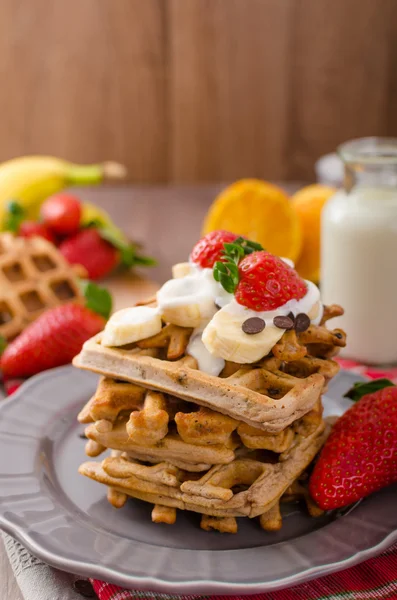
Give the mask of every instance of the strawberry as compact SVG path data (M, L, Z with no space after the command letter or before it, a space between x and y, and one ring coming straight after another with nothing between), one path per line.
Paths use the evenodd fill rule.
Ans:
M242 259L238 266L238 276L239 280L235 292L235 296L238 303L255 311L268 311L276 309L292 299L300 299L307 293L307 286L294 269L287 264L280 258L273 255L267 251L263 250L249 254Z
M75 233L79 230L80 222L82 211L80 200L71 194L65 193L61 193L50 197L42 204L40 212L44 224L54 233L58 235L71 235Z
M93 228L80 230L78 233L62 242L59 247L60 251L70 264L79 264L85 267L88 274L89 279L94 280L102 278L108 274L119 264L120 258L119 251L112 245L101 237L98 231Z
M56 241L54 236L51 232L44 224L32 221L25 221L21 223L18 231L18 235L22 237L28 238L38 236L46 239L55 245Z
M37 320L32 323L14 340L7 346L0 359L0 366L6 379L28 377L42 371L69 363L79 352L84 342L94 335L101 331L105 323L104 317L83 306L73 303L58 306L42 314Z
M230 243L237 239L237 235L227 231L222 230L218 230L209 233L198 241L195 245L190 255L190 260L196 264L200 265L203 268L212 268L217 261L221 261L224 250L224 243Z
M321 452L310 479L309 490L312 497L321 508L326 510L338 508L348 505L392 483L397 481L397 388L390 382L383 380L385 387L379 390L380 380L373 382L373 389L378 391L366 393L371 387L372 383L363 384L362 390L365 395L338 420ZM355 386L354 397L359 397L360 386Z

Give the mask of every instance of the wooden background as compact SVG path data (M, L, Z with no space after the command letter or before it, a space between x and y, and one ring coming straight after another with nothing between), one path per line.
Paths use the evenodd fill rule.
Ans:
M32 153L48 153L87 163L111 157L127 164L132 182L171 182L230 180L244 175L278 179L311 179L314 160L347 138L373 134L397 136L397 0L0 0L0 161L16 155Z

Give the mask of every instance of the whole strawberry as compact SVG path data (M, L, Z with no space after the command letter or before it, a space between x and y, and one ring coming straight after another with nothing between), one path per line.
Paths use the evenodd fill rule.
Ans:
M276 309L292 299L300 300L307 292L306 283L300 278L296 271L280 258L267 251L263 250L249 254L242 259L238 266L238 282L235 292L236 299L239 304L256 311L268 311Z
M5 348L0 360L0 367L5 378L21 378L28 377L42 371L69 363L79 353L84 342L103 329L105 322L104 317L83 306L73 303L58 306L42 314L37 320L32 323L14 340Z
M59 250L70 264L79 264L86 268L89 280L95 280L103 278L107 275L119 264L120 258L120 252L112 245L103 239L97 230L93 228L88 228L80 231L73 236L63 241L59 246Z
M339 508L351 504L388 485L397 481L397 388L388 381L385 388L380 390L379 380L368 384L363 384L364 393L374 385L375 393L367 393L337 421L324 447L314 468L309 485L310 494L319 506L326 510ZM354 389L355 398L359 397L359 386Z
M237 239L237 235L227 231L222 230L218 230L209 233L198 241L194 247L190 255L190 260L196 264L200 265L203 268L212 268L217 261L222 260L222 255L224 251L224 243L230 243Z

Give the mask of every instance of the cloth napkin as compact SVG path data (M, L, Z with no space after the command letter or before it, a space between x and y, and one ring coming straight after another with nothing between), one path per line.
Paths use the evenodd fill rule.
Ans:
M15 575L25 600L78 600L97 597L102 600L283 600L397 600L397 543L380 555L348 569L287 589L269 593L246 596L203 596L171 595L158 593L126 590L112 584L92 579L88 581L52 568L35 558L20 544L8 536L3 534L6 549ZM368 367L350 360L338 359L341 367L371 378L388 378L397 384L397 368L383 369ZM6 387L8 394L12 393L19 387L20 381L11 381Z

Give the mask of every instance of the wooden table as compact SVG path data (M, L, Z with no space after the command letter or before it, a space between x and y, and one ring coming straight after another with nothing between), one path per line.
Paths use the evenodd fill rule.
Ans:
M156 267L144 270L132 276L126 275L110 282L109 286L112 290L116 309L133 304L137 300L151 295L159 284L170 278L171 265L187 259L192 246L199 238L203 219L214 197L223 186L221 185L156 187L124 186L116 188L108 187L79 190L80 198L96 203L107 210L117 224L121 226L131 238L144 244L145 253L155 256L159 263ZM0 573L1 597L7 600L23 600L22 596L15 580L1 541L0 542ZM298 184L283 185L290 192L298 188Z

